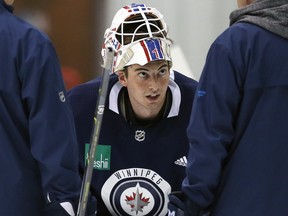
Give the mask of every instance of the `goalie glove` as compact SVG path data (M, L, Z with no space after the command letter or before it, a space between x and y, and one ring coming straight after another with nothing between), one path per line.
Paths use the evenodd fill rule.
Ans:
M169 194L168 212L168 216L208 216L210 215L210 211L208 210L204 210L199 206L196 204L192 202L180 191L176 191Z

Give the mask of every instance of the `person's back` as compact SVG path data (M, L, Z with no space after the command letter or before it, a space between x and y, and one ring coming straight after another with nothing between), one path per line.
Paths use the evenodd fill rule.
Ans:
M199 82L197 97L194 102L194 110L188 130L190 149L188 161L187 177L183 183L183 190L192 202L203 208L210 207L212 216L257 216L288 215L288 207L286 203L288 196L288 171L286 167L288 163L287 153L288 103L288 62L285 57L288 53L288 41L287 20L288 5L287 1L267 1L256 0L253 6L244 8L231 14L231 27L218 37L209 50L206 63ZM196 128L201 132L197 133Z
M57 57L54 48L47 37L30 25L12 14L12 8L0 0L0 100L0 141L1 145L0 160L1 183L0 202L1 215L18 216L70 215L60 206L60 202L70 209L76 209L81 187L81 181L77 167L77 152L76 139L71 111L65 99L65 90Z
M222 86L223 89L229 90L231 97L234 97L233 102L237 98L243 97L239 105L237 121L231 124L235 124L235 134L228 139L233 140L233 144L229 148L229 158L224 171L223 175L225 179L219 189L221 192L217 198L213 215L223 216L228 215L238 216L243 215L248 216L263 215L284 215L288 214L288 207L285 200L288 198L288 172L286 168L288 161L287 153L288 149L287 143L288 135L286 131L288 127L288 115L286 114L288 107L288 100L284 99L288 96L288 62L283 57L288 55L288 40L275 34L254 25L246 23L240 23L235 25L218 40L215 46L221 46L221 42L231 48L231 54L235 56L235 65L238 65L239 74L228 75L223 78L232 83L236 81L238 87L233 89L231 86ZM229 119L224 109L218 118ZM239 38L238 44L232 41Z

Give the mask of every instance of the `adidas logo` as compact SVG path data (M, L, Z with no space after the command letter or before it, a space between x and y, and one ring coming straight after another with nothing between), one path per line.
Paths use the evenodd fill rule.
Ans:
M183 166L186 167L187 165L187 160L186 156L185 156L181 157L181 158L176 160L174 163L177 165Z

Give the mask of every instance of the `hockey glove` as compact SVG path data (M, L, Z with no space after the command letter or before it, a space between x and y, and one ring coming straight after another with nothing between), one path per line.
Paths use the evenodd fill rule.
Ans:
M209 216L210 214L211 213L207 210L204 210L199 206L196 204L192 202L180 191L176 191L169 194L168 212L168 216L170 215L181 216Z
M63 202L64 201L58 202L52 202L47 204L45 211L45 216L76 216L78 204L78 200L73 200L75 201L71 201ZM88 202L85 216L95 216L96 214L96 205L97 203L95 198L94 197L90 197L89 202Z
M167 197L169 197L168 210L168 216L184 216L185 204L185 203L182 196L182 192L180 191L175 191L177 192L173 192Z

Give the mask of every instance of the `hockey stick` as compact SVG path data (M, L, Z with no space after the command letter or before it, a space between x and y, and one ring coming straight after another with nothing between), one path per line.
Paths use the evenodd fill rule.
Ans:
M103 76L101 86L100 86L96 105L94 117L94 123L90 141L90 147L89 154L87 159L87 163L82 184L80 197L78 205L77 216L85 216L87 206L87 202L89 197L90 186L92 177L94 160L95 159L96 149L98 142L101 127L105 106L107 92L109 80L109 77L113 61L114 52L112 48L110 47L106 49L106 55L104 60L103 71Z

